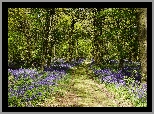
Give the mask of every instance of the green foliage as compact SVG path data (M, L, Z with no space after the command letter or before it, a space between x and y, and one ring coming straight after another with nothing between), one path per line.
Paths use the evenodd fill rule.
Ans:
M105 59L120 59L127 58L134 61L138 60L140 51L139 50L138 30L137 9L135 8L84 8L84 10L77 8L15 8L8 8L8 24L9 28L8 33L8 57L9 61L25 61L17 67L31 67L32 63L36 62L41 65L39 67L44 66L46 60L48 60L48 64L50 64L51 58L55 57L59 58L63 57L70 58L84 57L89 58L94 58L97 63L101 63Z
M122 87L124 86L119 86L112 84L106 84L106 86L110 92L116 93L115 98L116 99L126 99L131 100L132 103L134 107L147 107L147 104L146 97L141 99L137 98L135 93L133 93L129 91L131 87L130 88ZM131 81L133 80L128 80Z

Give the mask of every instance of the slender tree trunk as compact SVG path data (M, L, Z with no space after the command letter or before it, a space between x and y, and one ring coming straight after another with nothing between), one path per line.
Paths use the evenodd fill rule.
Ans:
M51 15L53 15L52 9L50 8L45 8L46 14L45 20L45 24L43 32L43 37L44 35L43 40L43 45L42 49L43 47L42 52L43 56L42 54L42 61L41 59L42 63L41 68L43 71L43 68L45 64L50 64L48 62L49 58L48 60L49 46L49 35L51 27L50 25L51 21L50 23L51 17Z
M100 8L97 8L97 11L93 10L95 11L93 11L94 15L93 19L94 18L93 24L94 28L94 32L93 47L93 53L94 59L97 65L98 64L99 64L100 59L99 56L100 58L99 54L101 54L99 52L100 50L98 37L101 33L100 27L101 29L100 25L101 27L100 22L100 18L97 17L97 16L101 10Z

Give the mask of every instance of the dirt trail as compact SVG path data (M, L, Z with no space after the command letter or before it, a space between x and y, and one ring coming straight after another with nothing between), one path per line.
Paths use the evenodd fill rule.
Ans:
M115 99L115 94L114 94L110 92L106 89L104 84L99 84L95 81L91 79L90 80L90 75L92 74L90 70L87 70L87 65L83 65L79 67L71 72L71 79L69 79L68 84L62 84L58 85L61 86L61 90L58 90L52 98L53 99L46 99L44 104L41 105L44 106L49 106L53 107L57 106L64 107L70 107L74 106L79 107L132 107L132 105L129 101L122 99Z

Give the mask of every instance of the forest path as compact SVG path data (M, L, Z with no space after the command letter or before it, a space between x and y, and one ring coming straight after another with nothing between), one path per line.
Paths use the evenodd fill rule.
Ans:
M69 75L65 77L59 82L57 87L54 88L55 92L54 91L51 95L51 98L46 98L43 104L40 104L41 106L50 107L92 107L132 107L132 105L130 101L125 99L119 98L121 99L116 99L116 94L110 92L106 89L104 84L100 84L91 78L93 74L92 71L93 70L89 70L87 64L83 64L69 71Z

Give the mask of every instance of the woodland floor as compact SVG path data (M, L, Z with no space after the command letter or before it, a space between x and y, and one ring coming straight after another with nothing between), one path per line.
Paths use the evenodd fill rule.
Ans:
M91 78L93 74L92 71L93 70L89 70L87 64L83 64L69 71L69 75L65 77L59 82L58 81L58 86L54 88L54 91L51 95L51 97L44 99L46 100L42 103L38 105L40 106L45 107L132 107L133 105L129 99L126 99L117 97L116 93L110 91L106 88L104 84L101 84L99 83L95 80Z

